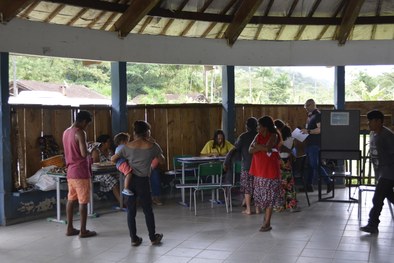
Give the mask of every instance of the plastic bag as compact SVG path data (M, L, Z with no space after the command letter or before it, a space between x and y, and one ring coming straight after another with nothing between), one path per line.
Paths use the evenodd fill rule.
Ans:
M48 175L46 173L57 166L51 165L53 166L44 167L36 172L33 176L29 177L27 180L28 183L33 185L39 189L39 190L46 191L52 190L56 189L56 183L55 179L54 179Z

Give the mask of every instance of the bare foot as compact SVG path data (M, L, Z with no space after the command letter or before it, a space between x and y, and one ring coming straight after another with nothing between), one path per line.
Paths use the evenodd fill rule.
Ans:
M247 215L251 215L252 213L252 212L247 210L243 210L242 213Z

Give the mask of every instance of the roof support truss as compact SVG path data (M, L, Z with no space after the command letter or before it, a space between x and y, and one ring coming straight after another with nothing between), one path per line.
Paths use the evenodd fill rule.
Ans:
M336 36L337 41L338 39L339 45L343 45L346 41L350 34L355 24L357 18L360 12L362 6L364 2L364 0L353 0L347 2L345 8L341 23L341 25L338 30Z
M33 2L33 0L4 0L0 1L0 22L5 23L3 22L8 22L12 19L23 9Z
M134 0L120 18L116 21L112 30L118 31L119 37L126 37L133 29L139 22L141 20L161 1L159 0Z
M234 18L232 22L227 29L224 35L227 40L229 45L232 46L235 42L258 8L261 4L263 0L244 0L235 14Z

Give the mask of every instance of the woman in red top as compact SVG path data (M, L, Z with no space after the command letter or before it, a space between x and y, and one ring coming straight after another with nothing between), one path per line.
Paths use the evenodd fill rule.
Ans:
M274 125L273 119L269 116L264 116L258 120L258 133L249 148L249 152L253 154L252 161L249 173L254 176L254 191L253 195L256 206L258 206L265 210L264 223L259 230L264 232L272 229L270 222L273 209L274 206L279 206L283 203L281 199L281 183L280 160L278 149L281 142L281 137Z

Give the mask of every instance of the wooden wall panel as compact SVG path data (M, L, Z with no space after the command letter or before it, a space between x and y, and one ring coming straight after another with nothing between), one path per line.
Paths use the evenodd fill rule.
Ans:
M346 102L345 104L345 108L350 110L351 109L355 109L360 110L361 117L360 120L361 130L368 130L367 120L366 116L367 112L373 109L377 109L383 112L385 116L384 125L392 129L394 129L394 101L371 101L369 102Z
M167 125L167 118L166 120L167 109L163 108L159 108L155 109L150 107L147 111L147 121L151 126L151 134L152 136L161 147L165 156L166 152L167 144L167 133L166 129ZM168 165L163 165L162 167L164 170L167 166Z
M97 136L93 139L96 140L98 136L105 134L112 136L112 128L111 113L110 109L103 109L97 108L91 113L93 114L94 124L94 135Z
M197 108L185 108L187 109L182 109L181 119L183 124L181 130L183 130L182 137L180 142L183 146L183 152L184 154L193 155L199 155L199 154L201 150L200 145L196 143L198 141L198 137L200 137L200 135L196 133L197 127L195 116L199 109Z
M41 135L41 125L42 121L41 108L26 108L25 113L24 119L25 127L24 135L26 146L26 174L28 177L32 175L40 169L42 168L40 163L41 159L41 154L38 142L38 139Z
M167 120L166 118L167 124L166 130L167 136L167 145L165 153L169 169L172 169L173 165L173 157L176 155L181 155L186 154L183 149L183 144L181 140L183 131L182 129L181 108L168 108L167 111Z
M135 120L146 119L152 126L152 133L162 147L167 160L167 170L172 168L172 157L177 154L184 154L199 155L202 148L208 140L212 139L214 131L222 127L222 104L187 104L185 105L170 105L128 106L128 119L129 133L132 134L132 126ZM25 170L28 177L35 173L40 167L40 152L37 140L41 133L53 135L57 143L61 146L61 137L63 132L73 121L72 117L77 108L58 106L47 106L43 107L35 106L18 105L12 107L16 115L17 123L12 123L11 131L19 133L21 138L20 151L23 158L20 162L22 175ZM275 118L280 118L289 124L292 128L305 126L307 116L303 105L262 105L236 104L235 132L237 137L245 130L244 126L246 119L252 116L259 118L267 114ZM109 107L91 106L84 106L80 108L94 113L94 120L87 130L88 140L94 140L101 133L111 133L111 112ZM385 124L393 129L394 101L374 102L346 102L346 109L360 109L362 129L367 129L365 115L369 110L377 108L383 111L386 117ZM12 145L13 163L16 163L18 156L17 152L18 144L15 137ZM334 105L317 105L321 109L332 109Z
M145 120L145 108L128 108L127 118L128 124L128 132L132 137L133 133L133 125L136 120Z

